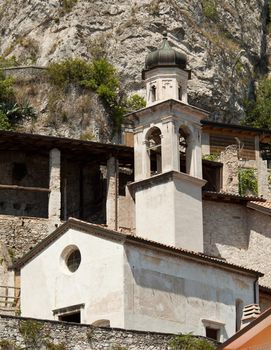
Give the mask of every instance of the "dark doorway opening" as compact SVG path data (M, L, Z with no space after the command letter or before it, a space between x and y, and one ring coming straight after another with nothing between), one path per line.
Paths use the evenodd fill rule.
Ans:
M77 323L81 323L81 318L80 311L78 312L62 315L59 316L59 321L70 322Z
M206 327L206 337L218 341L219 330L218 329L214 329L212 328Z

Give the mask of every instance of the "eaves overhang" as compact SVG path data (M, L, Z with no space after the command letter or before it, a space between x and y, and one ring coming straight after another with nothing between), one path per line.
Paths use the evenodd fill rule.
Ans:
M228 270L258 278L264 276L261 272L250 269L230 263L223 259L201 253L166 245L164 244L149 240L145 238L108 229L109 228L103 226L89 223L73 218L69 218L66 222L43 240L16 262L14 263L13 267L15 270L19 270L38 255L40 253L61 236L70 229L73 229L110 240L116 241L122 244L128 243L140 245L165 252L169 254L192 260L221 268L225 270Z

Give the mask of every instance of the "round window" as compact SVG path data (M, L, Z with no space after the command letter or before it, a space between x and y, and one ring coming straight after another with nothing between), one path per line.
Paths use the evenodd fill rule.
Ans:
M68 255L66 259L66 264L69 270L69 271L74 272L79 268L81 261L81 254L79 250L80 249L76 249L72 251Z

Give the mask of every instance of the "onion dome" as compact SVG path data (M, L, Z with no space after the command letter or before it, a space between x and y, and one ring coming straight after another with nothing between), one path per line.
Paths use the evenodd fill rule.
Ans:
M161 47L156 50L148 54L145 60L145 70L149 70L157 67L174 66L184 70L186 69L187 59L185 55L184 54L174 50L170 45L167 38L167 34L165 31L163 34L163 41Z

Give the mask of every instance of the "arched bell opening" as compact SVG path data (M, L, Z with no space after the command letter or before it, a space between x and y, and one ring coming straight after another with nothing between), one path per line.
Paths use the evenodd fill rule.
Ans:
M162 166L161 145L161 130L157 127L152 127L148 132L146 136L146 140L147 150L150 161L150 175L152 176L158 174L162 172Z
M180 163L180 172L187 173L189 172L189 167L187 161L188 156L187 155L188 144L189 134L188 129L184 127L180 127L179 130L179 145Z

